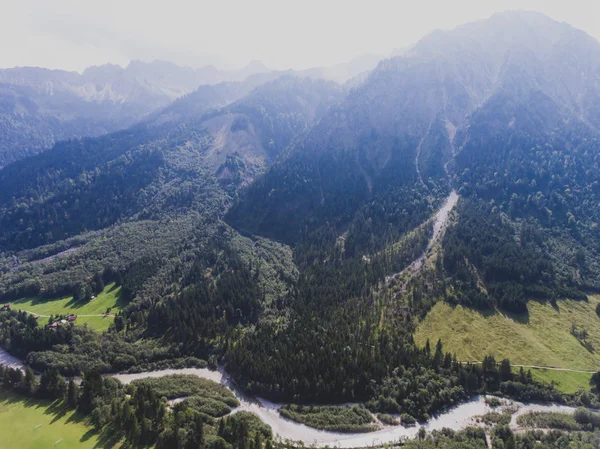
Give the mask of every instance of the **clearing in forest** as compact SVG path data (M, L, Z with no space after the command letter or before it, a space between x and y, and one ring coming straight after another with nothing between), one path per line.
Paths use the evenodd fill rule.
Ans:
M11 308L14 310L23 310L40 316L40 324L47 324L47 316L67 315L74 314L78 316L75 324L85 324L98 331L105 331L113 321L113 315L121 310L122 305L121 294L121 287L112 283L107 285L103 291L92 300L88 301L74 301L73 296L67 296L56 299L24 298L11 302ZM111 316L100 316L106 312L109 307L111 310ZM94 316L84 316L86 315L96 315Z
M549 302L529 301L528 312L523 314L514 314L497 311L483 312L460 306L452 306L444 302L438 302L418 326L415 338L418 345L423 346L428 338L433 346L440 337L446 350L455 353L459 361L481 361L485 355L493 355L498 361L506 357L514 364L565 368L573 370L597 370L600 366L600 318L596 313L596 307L600 300L599 296L589 296L588 301L558 300L555 307ZM564 392L573 392L580 386L589 389L590 374L561 371L539 370L532 370L532 374L539 380L556 381Z

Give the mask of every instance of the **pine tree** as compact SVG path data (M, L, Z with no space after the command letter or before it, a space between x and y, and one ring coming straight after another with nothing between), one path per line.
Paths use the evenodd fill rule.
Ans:
M67 402L70 407L75 408L77 407L78 401L78 393L79 395L78 387L73 380L70 380L68 385Z
M217 435L221 437L224 437L225 429L225 420L223 417L221 420L220 418Z
M31 396L35 393L37 385L37 381L36 380L35 375L29 366L27 366L25 371L24 384L27 393Z
M261 432L259 431L258 430L255 434L254 443L254 449L262 449L263 443L263 437Z
M141 434L141 428L138 420L136 416L134 414L131 419L131 424L129 432L129 439L133 444L137 444L140 440Z
M439 367L442 361L443 357L443 348L442 344L441 339L438 339L436 346L436 350L434 355L433 362L434 367Z
M504 359L500 364L499 371L500 380L503 381L507 381L512 380L512 373L510 361L508 359Z

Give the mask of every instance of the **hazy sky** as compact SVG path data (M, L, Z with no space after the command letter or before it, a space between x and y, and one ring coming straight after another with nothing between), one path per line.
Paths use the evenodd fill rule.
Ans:
M409 45L434 29L446 29L508 9L522 9L538 11L582 29L600 40L600 0L371 0L365 1L343 0L160 0L5 0L0 18L0 67L31 65L80 71L87 66L109 62L125 65L132 59L148 60L164 59L196 67L212 63L241 66L252 60L261 60L273 69L302 68L339 63L365 53L389 54L394 48Z

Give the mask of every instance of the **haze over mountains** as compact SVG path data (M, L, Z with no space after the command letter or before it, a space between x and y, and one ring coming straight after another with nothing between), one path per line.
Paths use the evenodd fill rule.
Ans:
M94 136L125 128L139 121L148 114L195 90L201 85L212 85L224 82L240 82L252 75L295 73L291 71L273 72L257 60L238 70L221 70L211 66L194 69L163 61L146 62L133 61L125 68L112 64L90 67L81 74L70 72L32 67L0 69L0 126L3 131L0 135L0 168L6 164L49 148L57 141L75 137ZM325 68L315 68L297 73L300 76L343 82L373 68L380 58L375 56L364 56L348 63Z
M588 125L587 133L594 133L598 126L600 47L597 41L580 31L533 13L506 13L481 22L466 25L449 32L436 32L416 44L405 56L383 61L364 84L354 91L308 134L304 141L295 146L288 159L272 169L266 177L250 189L247 195L256 196L258 203L242 201L240 206L252 211L243 221L258 222L253 231L270 232L260 222L265 216L270 221L285 211L285 204L292 204L294 218L288 217L270 225L278 238L304 226L302 219L321 210L326 214L334 213L328 202L338 203L340 196L345 196L344 185L357 189L351 198L358 203L350 210L337 211L338 217L328 216L322 220L345 220L359 209L362 201L381 200L383 189L420 185L434 190L447 185L444 165L457 155L456 177L461 182L462 169L477 170L466 161L470 152L485 158L495 154L490 147L499 133L509 142L522 132L533 130L542 140L556 134L557 126L565 128ZM333 170L333 176L321 177L319 166L343 166L345 170ZM403 171L405 178L391 184L389 178ZM294 180L297 175L309 182L299 185ZM300 191L288 186L291 181ZM472 182L483 182L475 177Z
M245 391L279 401L310 403L363 401L372 412L406 414L423 419L476 393L500 393L526 400L567 400L551 387L517 374L502 378L497 369L461 364L441 347L418 347L413 337L417 325L438 301L491 313L511 313L526 321L530 300L549 301L560 311L560 299L586 300L600 285L600 43L585 33L534 12L506 12L448 31L436 31L396 56L385 59L365 75L361 69L374 64L374 57L350 65L297 73L269 71L252 65L253 74L209 74L159 63L90 69L81 75L59 73L50 81L47 72L2 71L6 91L19 100L0 123L19 130L23 142L47 142L61 138L46 129L46 123L85 123L73 136L90 136L57 142L51 149L11 163L0 170L0 301L39 297L51 300L66 294L81 302L114 281L123 291L123 307L107 335L77 329L61 343L41 343L25 331L6 330L0 343L26 342L15 351L37 369L57 368L69 375L92 368L107 372L143 368L195 356L223 364ZM107 122L122 130L94 137ZM33 146L24 145L11 158L34 152ZM88 105L85 113L73 113L79 104ZM25 104L33 111L25 126Z

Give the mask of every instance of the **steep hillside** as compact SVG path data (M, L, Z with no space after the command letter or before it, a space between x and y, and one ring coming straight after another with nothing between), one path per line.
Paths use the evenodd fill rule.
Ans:
M342 99L345 94L344 90L332 82L315 81L284 76L254 91L247 96L202 121L201 127L209 131L212 137L212 142L205 154L206 163L216 174L221 181L227 183L246 184L272 164L293 139L306 131L327 112L330 107ZM244 170L243 179L238 179L241 173L235 173L241 169Z
M513 195L528 193L521 201L531 201L532 195L547 194L538 183L550 183L549 159L560 160L569 157L569 164L551 181L556 186L568 179L568 204L559 212L555 203L538 202L538 209L558 212L564 230L569 214L579 221L587 214L584 234L594 233L597 208L578 211L582 205L597 201L596 183L597 133L593 120L597 101L582 110L579 91L568 87L569 83L585 87L593 99L596 89L596 61L600 61L600 45L584 33L536 14L515 12L496 15L487 21L466 25L449 32L436 32L415 45L406 55L382 62L363 84L353 91L344 102L332 110L301 140L295 143L287 158L274 166L245 192L228 216L230 222L246 232L272 237L292 244L323 226L333 228L334 238L349 230L345 248L352 253L355 244L364 254L397 237L424 220L449 188L445 171L450 171L452 184L461 187L461 195L475 195L487 201L502 197L508 203ZM565 48L577 47L575 53L564 59ZM357 224L361 217L369 217L368 228ZM543 176L535 176L531 170L547 170ZM548 223L539 211L540 226ZM358 226L365 235L353 234ZM508 174L499 179L498 172ZM591 168L582 173L583 165ZM595 251L589 258L595 260Z
M566 370L533 370L534 376L543 376L561 383L565 383L564 388L571 392L576 392L579 385L587 390L591 376L589 372L598 366L598 323L600 319L595 311L599 298L591 295L588 301L561 301L555 305L534 301L529 302L527 312L518 314L506 313L498 310L483 312L460 306L452 306L443 302L438 303L418 326L415 335L415 340L418 345L424 347L428 339L432 342L441 339L447 349L456 354L458 360L471 362L481 360L487 355L492 355L498 359L509 358L513 364L520 364L530 366L552 367ZM588 334L584 341L579 335L584 329ZM575 382L574 388L569 382Z
M233 352L231 370L250 388L262 394L315 398L341 390L345 400L353 396L348 391L368 393L368 380L381 375L394 357L413 358L414 352L400 354L389 351L383 342L406 348L403 339L413 332L414 319L423 316L439 299L483 309L524 311L530 298L585 300L583 290L596 285L598 277L597 237L598 190L598 135L592 120L594 108L577 109L564 87L566 81L593 87L595 78L587 70L600 53L598 43L570 27L534 13L511 12L424 38L403 56L381 62L366 81L292 146L286 159L278 162L243 192L226 219L241 231L273 238L291 244L301 273L297 288L289 296L295 324L284 330L265 324ZM461 198L439 248L433 248L420 270L388 283L387 278L407 266L404 252L420 255L426 248L405 242L429 217L452 186ZM588 56L561 57L572 45ZM357 373L340 386L341 371ZM373 257L383 247L392 259ZM293 365L284 354L298 354ZM318 377L311 367L320 366ZM375 348L376 357L365 348Z
M448 189L442 164L451 151L445 124L446 114L453 114L444 108L444 96L449 95L466 96L464 91L456 82L441 83L438 77L436 64L429 61L410 61L397 59L383 62L362 86L353 91L344 102L330 111L290 152L288 158L275 166L246 192L239 204L230 212L229 219L247 231L274 237L289 242L296 242L301 236L301 230L313 231L326 223L336 227L337 236L348 230L358 211L373 218L373 236L380 241L395 237L421 222L431 213L436 202ZM411 204L415 207L406 214L392 205L384 206L387 201L400 205ZM429 157L432 151L439 157ZM359 240L370 236L355 236Z
M55 141L78 136L103 134L111 130L118 129L119 125L113 120L94 120L86 116L86 104L76 100L37 94L27 87L0 84L0 167L19 159L35 154L41 150L52 147Z
M141 124L127 130L94 139L90 138L60 143L53 149L34 158L11 165L0 172L0 220L3 231L0 241L3 247L18 249L54 242L87 230L100 229L140 213L146 218L185 210L204 200L196 187L215 181L211 173L228 182L246 182L268 165L296 134L302 132L333 102L342 95L342 91L333 84L289 78L264 85L253 92L245 99L223 110L198 119L194 114L178 122L159 125ZM227 100L228 89L217 87L202 98L205 111Z
M384 202L391 194L396 202L413 203L423 195L435 199L447 189L444 167L451 157L455 143L460 146L461 130L471 127L470 116L492 97L499 98L507 85L532 95L539 91L537 71L551 71L555 64L555 47L571 38L572 29L534 14L508 13L492 17L489 21L464 26L450 32L437 32L419 42L406 55L383 61L359 87L338 107L332 110L290 153L289 158L271 169L264 179L254 185L230 215L231 223L243 222L245 231L271 236L290 242L300 239L300 229L314 229L327 222L337 227L340 234L349 226L358 211L369 201ZM542 58L533 65L526 55L540 51ZM405 232L407 225L385 216L386 227L389 220ZM554 80L544 79L544 88L548 90ZM544 40L545 33L553 33L553 41ZM421 211L420 219L432 211L426 208ZM581 35L581 39L587 43L587 36ZM380 232L372 232L377 237L382 237ZM344 189L353 188L351 195Z
M107 283L120 279L129 286L125 290L128 301L139 296L154 303L172 283L193 284L198 283L198 270L210 268L215 276L229 267L265 264L258 277L263 289L263 301L272 302L293 278L295 270L288 249L273 243L259 240L254 243L235 234L221 219L237 189L265 170L295 136L304 132L345 94L335 83L286 77L258 87L244 98L225 107L220 106L244 90L236 83L203 88L167 108L147 122L107 136L64 142L37 156L12 164L0 171L0 216L4 254L0 278L0 293L7 301L29 296L51 299L66 295L89 298L103 277Z

